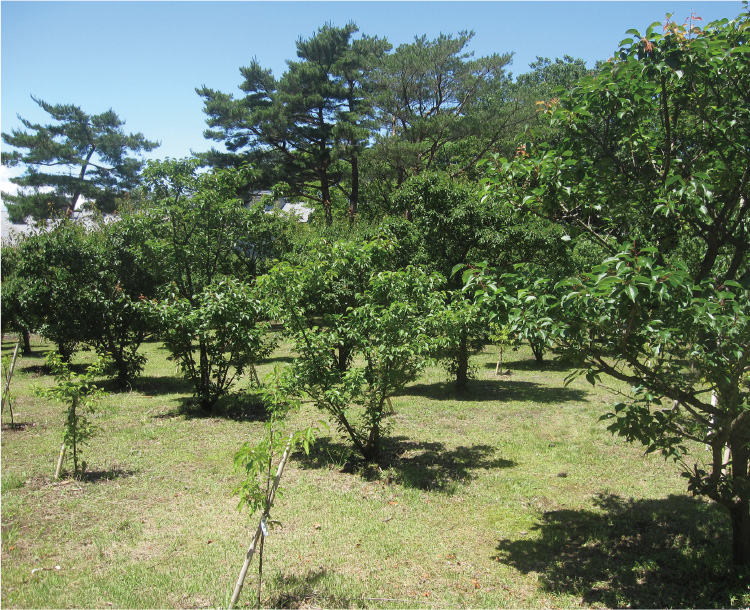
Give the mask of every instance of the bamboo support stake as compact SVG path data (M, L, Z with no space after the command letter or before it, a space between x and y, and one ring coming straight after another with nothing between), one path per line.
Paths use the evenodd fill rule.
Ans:
M722 467L721 471L725 476L727 473L727 468L729 464L731 457L731 453L729 445L724 445L722 452ZM711 402L713 408L718 408L718 396L716 390L712 390Z
M66 450L66 445L64 441L61 446L57 463L54 478L59 480L61 473L63 464Z
M389 408L388 415L395 415L395 410L391 401L390 397L386 397L386 401L388 405Z
M11 410L11 420L12 418L12 406L10 406L10 401L6 400L8 395L11 380L14 370L20 345L20 341L16 343L13 355L11 364L7 373L5 383L4 390L1 402L0 412L4 411L5 406L7 401L9 405Z
M253 363L251 363L250 366L250 371L251 383L255 382L253 383L257 386L255 387L260 387L261 385L257 372L257 371Z
M247 551L245 560L239 575L228 609L231 610L238 600L241 593L246 575L258 542L263 533L263 522L267 515L273 505L277 488L288 458L291 452L293 435L290 435L288 442L279 464L269 496L268 504L266 510L261 518L252 541Z

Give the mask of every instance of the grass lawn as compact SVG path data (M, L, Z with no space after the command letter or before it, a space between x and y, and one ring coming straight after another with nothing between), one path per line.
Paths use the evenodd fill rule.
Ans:
M347 444L333 431L322 436L310 456L295 454L285 473L272 516L284 524L266 538L262 603L269 607L470 608L629 607L740 607L750 605L749 580L731 572L729 519L719 507L688 496L677 466L609 434L599 418L616 398L610 391L579 380L564 388L567 369L553 362L540 369L527 350L505 354L510 374L495 378L495 347L474 358L478 371L467 396L456 397L440 368L430 368L397 399L381 466L347 472ZM256 524L236 510L237 499L230 494L240 479L232 470L233 455L245 440L257 442L263 431L264 413L250 393L225 399L211 417L202 415L160 343L146 343L147 368L130 392L108 395L93 417L99 431L82 453L89 469L82 479L52 479L62 436L64 406L33 394L34 386L49 386L42 354L51 347L35 339L32 356L19 359L13 381L15 428L4 411L2 435L2 607L7 608L207 608L227 605ZM255 559L240 599L240 607L255 605ZM261 378L275 365L290 362L290 354L281 349L259 371ZM292 417L300 424L322 418L310 404ZM74 362L82 363L91 355L84 352ZM3 354L14 346L5 340Z

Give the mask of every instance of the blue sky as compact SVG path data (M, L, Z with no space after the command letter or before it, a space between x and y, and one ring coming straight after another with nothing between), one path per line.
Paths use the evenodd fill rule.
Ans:
M4 133L21 126L15 115L46 123L48 116L31 101L31 94L52 103L74 103L93 115L111 108L127 121L126 129L163 143L149 157L182 157L212 147L203 137L205 114L194 88L203 85L238 94L239 67L249 64L253 57L280 77L287 59L295 59L295 40L311 36L326 21L341 26L353 20L363 33L387 38L395 47L425 33L429 38L466 29L477 32L470 47L478 55L515 52L511 71L516 75L523 73L536 56L561 57L566 54L582 58L590 65L612 55L630 27L643 31L653 21L663 21L666 12L674 13L675 20L683 21L693 10L706 21L739 15L743 7L740 1L568 2L435 2L431 1L327 2L64 2L1 1L0 5L1 43L0 127Z

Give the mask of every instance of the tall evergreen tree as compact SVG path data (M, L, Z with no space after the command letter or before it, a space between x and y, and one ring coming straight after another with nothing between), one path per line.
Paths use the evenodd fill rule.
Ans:
M345 101L339 112L339 120L336 125L335 136L338 147L338 156L350 165L350 179L347 192L345 184L342 187L350 203L349 212L350 218L354 218L358 211L360 190L360 158L377 126L372 105L372 96L374 92L374 84L369 75L379 64L392 46L386 40L375 37L363 36L359 39L353 40L349 49L334 67L333 76L343 85L345 92Z
M448 170L455 175L463 173L511 132L515 135L515 127L527 120L527 113L519 112L524 108L511 94L511 83L505 69L512 59L510 54L488 56L475 59L466 49L473 36L473 32L462 31L457 37L442 34L434 40L428 40L425 36L417 37L413 43L401 45L387 57L373 74L377 90L375 103L381 124L374 158L392 168L399 186L407 177L426 171ZM454 158L451 146L459 142L470 142L473 151Z
M537 56L535 61L529 64L530 71L519 76L515 83L518 97L525 102L530 111L530 115L529 128L526 133L530 141L543 142L550 144L556 143L563 137L559 127L550 126L544 111L558 98L577 84L579 80L587 76L593 76L599 68L588 69L584 60L566 55L562 58L551 59ZM516 151L523 154L524 147Z
M256 188L266 188L278 182L288 183L290 194L318 202L323 207L327 223L332 223L332 189L339 188L346 192L352 209L356 210L358 198L357 173L357 154L369 135L366 125L367 110L364 104L364 76L373 59L387 50L386 41L368 37L353 42L352 37L358 30L354 23L341 28L326 24L311 38L297 40L297 61L287 61L288 69L278 80L255 60L240 71L245 80L239 88L246 94L240 98L204 87L195 90L203 99L210 129L205 132L206 137L225 143L228 153L213 150L203 158L213 165L225 166L249 161L261 170ZM350 174L355 176L348 189L342 184ZM340 159L349 165L350 171L343 170Z
M281 153L281 159L289 184L293 186L298 195L303 195L323 205L327 225L332 223L331 188L342 180L340 170L335 164L335 140L334 131L340 118L340 111L346 100L346 92L340 83L332 77L333 68L348 50L351 35L357 28L351 24L343 28L335 28L329 25L322 27L315 36L307 40L299 39L297 43L297 54L301 61L289 61L287 71L280 80L274 105L266 115L279 131L274 135L275 145Z
M51 104L32 96L32 99L56 122L49 125L41 125L19 117L27 131L18 129L2 134L3 141L16 150L3 154L2 163L10 167L22 164L26 166L26 173L10 181L22 188L16 195L2 193L12 222L22 222L28 215L38 221L63 213L69 215L75 212L82 199L90 201L96 209L106 212L114 212L120 198L136 185L143 162L129 154L154 150L160 144L148 140L140 133L126 134L123 129L124 123L112 109L97 115L88 115L78 106L70 104Z

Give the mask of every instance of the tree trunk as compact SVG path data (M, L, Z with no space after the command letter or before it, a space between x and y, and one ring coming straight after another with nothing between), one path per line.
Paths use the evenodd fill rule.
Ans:
M746 500L738 502L730 508L730 515L732 527L732 558L734 566L743 567L750 567L750 502Z
M211 393L210 374L207 347L202 341L199 346L199 360L200 386L198 389L198 394L201 408L207 411L211 411L215 402L212 398Z
M459 392L466 392L468 385L469 353L468 352L468 330L464 327L461 331L458 352L457 356L456 373L455 389Z
M363 456L367 462L377 462L380 457L380 427L378 423L375 423L370 430L370 433L367 442L362 451Z
M117 371L117 385L119 389L123 390L127 389L130 383L129 367L127 361L119 350L111 349L110 352L113 358L115 367Z
M31 356L30 336L31 332L27 329L24 329L21 333L23 340L23 345L22 354L25 356Z
M535 359L538 364L543 364L544 360L544 346L537 343L533 341L529 341Z
M73 195L71 201L71 203L66 213L70 218L76 210L77 205L82 193L82 189L80 183L84 180L87 168L96 150L96 146L92 146L84 162L83 162L79 176L79 182Z
M75 352L77 347L77 343L67 342L61 342L57 344L57 350L63 362L70 364L72 357Z
M330 187L329 182L328 184L327 168L324 167L320 173L321 189L321 198L322 198L325 216L326 226L330 226L333 224L331 204Z
M750 567L750 495L746 487L739 485L738 493L739 497L729 508L732 527L732 540L733 562L734 566ZM750 477L750 445L746 434L740 434L730 441L732 477L738 482L747 484Z
M349 216L350 222L354 222L355 217L358 212L359 179L358 156L354 154L351 161L352 169L352 182L350 199Z
M71 445L74 467L74 472L78 474L78 449L77 445L78 435L78 423L77 416L78 396L73 396L71 405L69 418L73 427L73 433L71 435L72 447Z
M338 370L345 373L349 366L351 353L351 346L344 344L340 344L338 350L338 356L336 359L336 365Z

